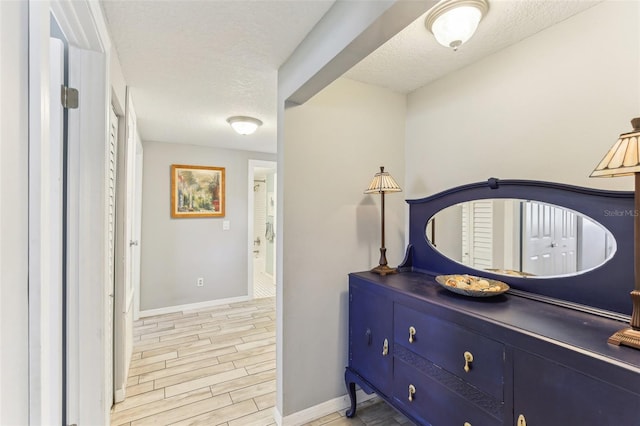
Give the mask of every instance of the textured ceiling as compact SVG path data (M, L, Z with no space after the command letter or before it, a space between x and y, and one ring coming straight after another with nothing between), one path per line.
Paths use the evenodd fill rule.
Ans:
M364 82L389 88L402 93L408 93L448 73L466 66L593 6L602 1L572 0L489 0L490 6L488 13L481 22L474 36L457 51L440 46L424 24L426 13L346 73L346 77Z
M103 0L102 5L111 37L116 48L126 82L132 92L142 140L182 143L267 152L276 152L276 122L277 70L334 2L333 0L311 1L264 0L260 1L148 1ZM236 135L225 120L233 115L248 115L261 119L264 124L255 134L247 136Z
M119 57L125 79L132 92L141 136L144 141L182 143L267 152L276 152L277 70L333 4L334 0L214 0L203 1L183 0L156 1L142 0L101 0L108 27ZM598 3L584 0L490 0L490 10L472 39L455 52L438 45L424 26L424 16L417 20L346 73L346 77L407 93L454 70L459 69ZM255 134L247 136L236 135L225 121L232 115L249 115L260 119L265 123Z

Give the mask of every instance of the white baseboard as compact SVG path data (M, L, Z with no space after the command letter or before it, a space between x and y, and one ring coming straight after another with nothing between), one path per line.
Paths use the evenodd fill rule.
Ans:
M117 388L114 392L114 403L118 403L123 401L125 400L126 392L126 388L122 387L124 388L118 389Z
M283 418L277 407L274 407L274 418L278 426L299 426L330 414L336 412L340 411L349 407L351 403L348 394L343 396L327 401L301 411L294 413ZM358 403L364 402L375 397L375 392L368 396L363 390L357 390L356 395Z
M139 311L139 318L178 312L189 310L199 309L232 303L243 302L249 300L249 296L238 296L240 297L227 298L182 305Z

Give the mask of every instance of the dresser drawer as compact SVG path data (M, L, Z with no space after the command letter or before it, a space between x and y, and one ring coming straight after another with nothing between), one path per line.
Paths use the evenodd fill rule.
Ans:
M457 379L460 384L463 395L466 389L469 393L463 397L450 390L439 382L399 359L394 359L394 372L393 395L394 403L399 405L416 420L421 424L429 424L433 426L494 426L503 425L501 420L469 402L469 400L478 400L478 391L474 388ZM502 410L502 404L496 401L494 405L496 410ZM484 395L479 398L492 399L488 396ZM411 399L408 397L411 391Z
M395 304L394 311L394 338L396 343L425 358L440 366L481 390L503 401L504 353L504 346L500 343L457 326L399 304Z

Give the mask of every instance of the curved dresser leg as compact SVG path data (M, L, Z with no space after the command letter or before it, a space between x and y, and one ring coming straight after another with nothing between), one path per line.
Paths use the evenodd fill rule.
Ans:
M355 382L351 380L349 371L347 370L345 373L345 382L350 399L351 403L350 407L345 414L347 418L351 418L355 416L356 410L356 386Z

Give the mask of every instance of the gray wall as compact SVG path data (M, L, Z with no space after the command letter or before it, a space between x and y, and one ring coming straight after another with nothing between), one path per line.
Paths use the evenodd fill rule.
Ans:
M282 357L278 366L283 377L283 416L288 415L343 395L345 391L343 375L348 355L348 273L370 269L378 264L380 243L380 196L362 194L381 165L404 187L404 127L406 107L406 97L386 89L342 78L336 81L303 105L285 111L283 162L278 172L278 182L284 176L284 198L282 287L278 289L283 300ZM386 196L386 236L387 257L390 266L396 266L404 258L404 193L393 193Z
M636 24L640 13L640 1L606 1L459 71L450 74L408 95L406 155L407 189L410 198L423 197L460 184L485 180L492 176L505 179L534 179L561 182L584 186L628 190L633 188L633 178L596 179L588 177L621 133L631 131L630 119L640 114L640 27Z
M248 159L275 160L275 155L262 153L210 148L194 145L144 142L144 160L141 253L140 310L147 310L242 296L247 296L248 220ZM222 218L185 218L175 219L170 217L170 168L171 164L200 165L224 167L226 176L226 216ZM223 219L230 222L230 229L224 232L222 228ZM204 287L196 287L197 277L204 277Z

